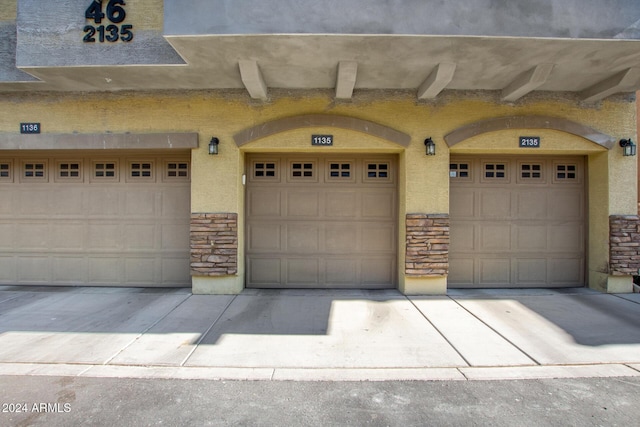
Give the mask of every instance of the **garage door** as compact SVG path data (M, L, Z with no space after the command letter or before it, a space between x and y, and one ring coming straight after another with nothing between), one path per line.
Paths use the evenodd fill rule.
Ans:
M247 286L262 288L392 288L396 286L397 268L397 163L393 156L373 156L307 157L292 155L262 155L247 157L247 231L246 236Z
M583 157L523 158L452 157L450 167L450 200L451 234L449 287L572 287L585 285L585 166Z
M189 259L190 174L189 153L168 156L144 154L110 155L74 152L56 154L3 154L0 158L0 273L0 284L26 284L136 286L190 286Z

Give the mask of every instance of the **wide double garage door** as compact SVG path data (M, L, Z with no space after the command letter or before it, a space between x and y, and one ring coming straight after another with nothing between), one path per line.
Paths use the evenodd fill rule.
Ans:
M20 154L1 154L0 160L0 284L134 286L189 286L190 154L162 154L136 153L108 155L96 152L51 154L43 153Z
M585 163L583 157L452 157L450 165L450 204L451 234L449 287L576 287L585 285L585 232L586 228Z
M308 156L291 154L287 155L247 155L246 240L247 287L268 288L394 288L397 284L397 163L394 156L357 156L353 155L333 156Z

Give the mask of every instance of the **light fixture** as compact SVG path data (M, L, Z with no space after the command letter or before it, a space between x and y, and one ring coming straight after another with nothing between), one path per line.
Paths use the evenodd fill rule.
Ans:
M217 155L218 153L218 151L219 139L215 137L212 137L210 141L208 146L210 155Z
M436 147L431 137L430 137L426 139L425 139L424 143L426 148L426 155L435 155L436 153Z
M636 146L631 139L622 139L619 141L619 145L623 148L623 155L626 156L635 156L636 154Z

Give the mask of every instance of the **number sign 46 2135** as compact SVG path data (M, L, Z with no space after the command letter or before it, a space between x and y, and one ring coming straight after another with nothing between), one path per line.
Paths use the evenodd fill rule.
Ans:
M93 21L95 25L86 25L83 30L85 34L82 41L86 43L105 42L116 42L120 40L123 42L130 42L133 38L133 25L129 24L116 25L122 23L126 17L126 11L124 7L127 3L123 0L109 0L103 13L103 4L102 0L94 0L85 11L85 18ZM111 24L105 25L101 23L105 17Z

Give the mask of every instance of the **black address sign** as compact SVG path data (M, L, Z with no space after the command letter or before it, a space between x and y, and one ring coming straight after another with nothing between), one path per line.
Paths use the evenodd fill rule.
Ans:
M333 135L312 135L311 140L311 145L318 146L332 146L333 144Z
M23 134L37 134L41 133L41 124L39 123L20 123L20 133Z
M118 25L125 21L126 17L126 11L124 7L127 3L123 0L109 0L103 13L103 4L102 0L94 0L85 11L85 18L93 21L95 25L85 25L83 30L85 34L82 41L86 43L105 42L116 42L120 40L123 42L130 42L133 38L133 25L129 24ZM105 18L111 23L105 26L102 22Z
M539 136L520 136L519 139L519 147L524 148L540 148L540 146L541 140Z

